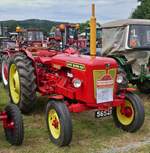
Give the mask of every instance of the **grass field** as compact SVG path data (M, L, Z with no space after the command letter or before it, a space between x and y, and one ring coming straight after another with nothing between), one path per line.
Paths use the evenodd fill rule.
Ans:
M45 122L45 107L47 99L45 97L44 99L40 97L33 113L28 116L23 116L24 120L25 132L25 137L23 145L19 147L14 147L7 143L4 136L3 130L0 124L0 153L150 153L150 96L144 95L140 95L144 102L146 114L145 122L142 128L138 132L134 133L127 133L121 130L116 128L112 120L112 117L109 117L101 119L94 119L94 112L88 112L76 114L72 114L73 128L73 138L71 144L67 147L59 148L51 143L48 138L48 134ZM5 105L8 100L8 97L6 93L1 84L0 89L0 108L4 108Z

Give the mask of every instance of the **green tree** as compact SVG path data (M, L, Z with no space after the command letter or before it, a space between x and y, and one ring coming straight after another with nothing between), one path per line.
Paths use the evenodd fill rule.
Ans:
M89 20L83 23L80 23L80 30L81 34L83 31L84 33L86 29L90 27L90 21ZM97 27L100 27L101 26L100 23L97 22Z
M86 31L84 30L89 27L89 22L91 21L87 21L84 23L80 23L80 31L81 33Z
M150 0L139 0L137 1L142 3L141 4L137 6L137 7L132 14L131 18L140 19L150 19Z

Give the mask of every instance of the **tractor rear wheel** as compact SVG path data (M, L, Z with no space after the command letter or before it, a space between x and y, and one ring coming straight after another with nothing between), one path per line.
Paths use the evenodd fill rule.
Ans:
M145 80L145 81L141 83L137 83L137 87L140 91L141 92L147 94L149 94L150 92L150 80Z
M5 56L2 56L1 65L1 72L2 80L4 87L7 87L8 85L8 71L9 57L7 55L3 55Z
M5 110L7 115L7 119L6 123L7 125L11 125L10 127L4 128L6 138L9 143L13 145L21 145L23 141L24 137L24 134L23 121L21 113L17 106L13 104L8 104L10 105L6 106Z
M63 102L57 101L51 101L47 104L46 113L46 120L49 133L50 138L53 143L59 146L64 146L69 145L70 141L71 143L72 135L72 123L71 119L70 114L67 107Z
M36 102L36 80L35 73L34 75L35 70L32 64L32 62L26 55L22 53L19 53L10 59L9 66L9 92L11 101L18 106L23 113L29 113L32 109L34 105Z
M132 93L127 93L126 96L125 106L120 107L122 106L115 107L113 108L112 113L115 124L117 127L122 129L128 132L134 132L141 128L144 122L145 113L144 112L144 108L142 104L141 99L136 95Z

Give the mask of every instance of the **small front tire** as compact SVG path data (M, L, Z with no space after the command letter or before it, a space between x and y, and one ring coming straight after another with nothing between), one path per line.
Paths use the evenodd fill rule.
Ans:
M7 124L12 124L13 122L13 128L8 128L10 127L4 128L6 138L9 143L13 145L17 145L17 146L22 144L24 137L24 132L23 121L21 113L19 109L16 105L12 104L8 104L10 105L7 105L5 109L7 116Z
M141 128L142 124L143 126L145 116L144 107L143 107L141 99L136 95L132 93L127 93L126 96L125 106L123 107L120 106L116 107L113 108L112 113L115 125L119 128L120 128L128 132L134 132Z
M70 114L67 107L63 102L59 101L51 101L47 104L46 113L46 120L47 126L49 133L50 138L53 143L59 146L64 146L69 145L70 141L71 143L72 135L72 123L71 119Z

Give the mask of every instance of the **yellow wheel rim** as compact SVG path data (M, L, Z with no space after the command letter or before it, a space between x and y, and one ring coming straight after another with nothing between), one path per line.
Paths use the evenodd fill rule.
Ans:
M51 109L48 114L48 123L50 131L52 135L55 139L58 139L60 135L60 129L61 129L60 125L60 121L56 111L53 109Z
M12 64L10 68L9 76L10 74L9 81L9 86L12 99L15 104L18 104L19 103L20 95L20 84L19 75L15 64Z
M116 111L117 117L119 121L121 124L126 126L131 124L134 119L134 110L132 105L130 101L128 100L126 100L125 105L124 111L122 113L121 106L117 107Z

